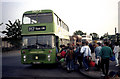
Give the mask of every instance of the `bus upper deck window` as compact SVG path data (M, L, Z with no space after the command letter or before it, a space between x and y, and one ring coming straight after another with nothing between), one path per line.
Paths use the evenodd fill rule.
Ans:
M25 16L24 15L23 24L30 24L30 18Z
M36 14L25 14L23 18L23 24L32 24L37 23L36 16Z

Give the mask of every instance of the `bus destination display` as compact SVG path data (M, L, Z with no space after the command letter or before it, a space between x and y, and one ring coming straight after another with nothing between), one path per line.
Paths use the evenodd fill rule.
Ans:
M28 31L45 31L46 30L46 26L30 26L29 28L28 26Z

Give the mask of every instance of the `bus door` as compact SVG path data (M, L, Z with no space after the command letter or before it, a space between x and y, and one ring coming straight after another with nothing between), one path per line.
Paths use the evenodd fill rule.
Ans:
M55 42L56 46L56 53L60 52L59 51L59 38L60 37L56 36L56 44Z

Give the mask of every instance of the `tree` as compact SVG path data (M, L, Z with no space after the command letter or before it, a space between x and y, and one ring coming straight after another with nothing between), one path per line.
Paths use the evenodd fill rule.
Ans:
M77 31L76 32L75 30L74 35L82 35L80 36L85 35L87 34L85 33L80 30Z
M2 24L4 23L0 23L0 27ZM1 30L0 32L1 34Z
M101 36L100 40L104 40L104 39L108 40L109 38L108 39L109 35L108 32L106 33L102 36Z
M21 25L19 19L17 20L13 23L9 20L9 22L8 20L9 24L6 24L6 31L2 31L3 34L7 35L8 38L10 38L10 40L8 40L8 42L18 48L19 46L20 48L21 42Z
M0 23L0 27L2 24L4 23Z
M93 40L98 40L99 39L99 35L96 33L90 33L90 35L91 35Z

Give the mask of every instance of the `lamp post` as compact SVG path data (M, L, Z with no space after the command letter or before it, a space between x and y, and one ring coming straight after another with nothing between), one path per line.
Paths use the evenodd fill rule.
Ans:
M115 42L117 42L117 32L116 34L117 30L115 26Z

